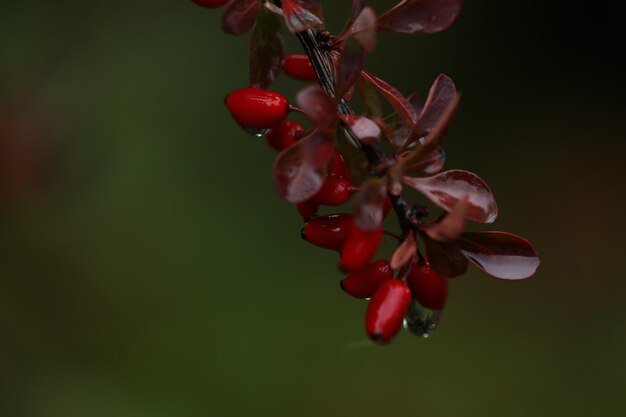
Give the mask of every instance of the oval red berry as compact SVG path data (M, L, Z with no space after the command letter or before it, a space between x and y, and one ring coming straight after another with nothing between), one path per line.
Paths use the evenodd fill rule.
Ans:
M300 214L305 221L309 221L311 219L316 216L319 208L319 203L318 203L311 199L297 204L297 208Z
M269 129L277 127L287 116L289 108L287 100L284 96L278 93L251 87L248 87L234 91L226 97L226 105L232 116L238 124L247 129Z
M436 272L428 265L421 266L414 264L407 278L407 282L415 299L425 307L434 310L441 310L445 305L448 294L448 284L447 279Z
M328 176L324 181L323 185L313 198L318 204L329 206L336 206L344 204L350 199L351 193L350 194L351 183L346 180Z
M207 8L216 8L224 5L230 0L192 0L194 3L200 6Z
M393 278L393 272L389 263L387 260L378 260L366 266L363 270L351 273L345 279L341 281L341 288L347 293L354 297L363 299L372 297L375 292L383 282Z
M342 153L337 149L336 149L327 175L347 180L351 182L351 177L348 166Z
M304 129L301 124L293 121L283 121L280 125L270 131L266 137L268 144L277 151L282 151L297 141L304 133Z
M340 267L345 270L352 272L360 270L366 267L376 253L382 239L383 231L380 227L372 231L365 231L354 225L351 229L341 249L340 263Z
M284 73L295 79L303 81L316 81L317 77L314 69L308 57L303 54L291 54L284 57L282 66Z
M402 281L395 279L391 279L383 282L374 294L368 305L365 321L366 323L366 331L371 340L378 344L385 344L391 341L401 328L405 314L411 300L411 293L407 285Z
M328 249L337 250L341 249L353 225L352 215L348 214L336 214L316 218L307 223L302 232L302 237L310 243L316 246Z

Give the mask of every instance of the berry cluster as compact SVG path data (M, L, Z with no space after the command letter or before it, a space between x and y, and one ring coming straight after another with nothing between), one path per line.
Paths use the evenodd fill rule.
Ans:
M501 232L465 232L467 221L486 224L494 222L499 212L492 192L483 180L473 173L460 170L443 171L444 153L440 144L455 114L460 97L452 80L443 74L436 79L425 101L416 93L406 97L391 85L363 69L364 57L375 49L379 31L419 35L437 32L449 27L459 15L462 0L417 1L403 0L379 16L361 0L354 0L345 28L339 35L331 35L324 27L320 0L231 0L222 16L222 28L227 33L240 35L252 29L250 55L250 84L227 95L225 103L234 120L246 130L267 140L268 144L279 152L273 168L273 176L278 194L288 202L294 204L306 223L301 235L308 243L339 252L339 268L348 275L340 282L342 290L356 298L369 300L365 321L369 338L379 344L389 343L403 326L413 333L426 337L436 328L448 296L448 279L463 275L470 262L493 277L510 280L524 279L534 274L539 265L537 254L528 241L512 234ZM280 72L300 81L318 82L299 91L293 104L283 95L268 89ZM297 36L306 53L285 55L280 20L281 16L290 32ZM420 204L409 204L403 193L404 186L416 190L443 212L429 222L430 207ZM374 261L384 235L398 242L397 249L384 259ZM322 214L323 207L342 206L351 201L352 208L348 213ZM221 0L193 0L199 5L213 9L229 2ZM390 231L385 220L393 210L398 219L399 231ZM303 113L310 124L310 129L287 117L293 112ZM363 108L358 114L352 109L356 104Z

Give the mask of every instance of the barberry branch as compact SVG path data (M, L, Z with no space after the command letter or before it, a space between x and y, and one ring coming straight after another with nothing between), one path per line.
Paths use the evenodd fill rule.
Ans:
M320 85L330 97L335 97L334 74L332 67L332 61L319 42L324 36L319 29L315 28L306 31L297 33L297 37L300 42L314 69ZM417 224L421 219L417 211L413 209L403 196L389 193L388 195L398 219L403 235L407 234L409 230L415 229ZM371 145L360 142L351 130L342 124L341 129L351 143L362 151L366 157L371 168L380 171L378 175L383 176L385 170L377 169L387 165L389 159L386 154L375 145ZM353 111L344 99L339 99L338 108L340 114L353 115ZM281 0L273 0L276 6L281 8Z
M459 95L453 81L443 73L436 78L424 103L415 95L407 98L385 81L361 70L363 54L373 50L378 31L418 35L433 33L446 29L456 20L464 0L434 1L401 1L379 16L361 0L353 0L348 29L335 38L324 30L322 20L315 13L321 2L298 0L192 0L207 9L228 5L222 17L222 30L233 35L240 35L254 28L250 57L250 84L229 94L225 103L236 123L252 132L267 132L267 143L279 152L273 167L274 182L278 192L287 202L295 203L305 223L302 233L304 239L315 246L339 252L339 267L349 273L341 282L341 288L355 298L370 299L365 318L367 335L378 344L389 343L404 325L413 334L428 337L438 325L448 294L447 279L464 274L470 262L491 276L507 280L526 279L536 271L540 262L535 250L526 239L504 232L464 232L466 222L492 223L499 212L489 186L474 173L462 170L443 171L444 155L440 145L458 105ZM402 126L410 131L393 154L387 154L373 139L383 132L396 131L397 123L356 115L344 98L346 89L359 75L373 89L363 94L366 101L373 94L381 94L400 117ZM319 206L339 206L345 204L355 189L343 153L335 147L331 135L335 130L366 157L370 178L360 185L353 212L318 216ZM318 81L320 85L302 90L297 100L302 110L292 107L284 95L267 89L281 69L294 79L311 82ZM298 38L306 54L283 55L283 43L279 34L280 22L272 13L282 7L285 23ZM409 204L401 194L403 185L411 187L444 211L437 219L429 223L421 222L428 214L427 207ZM390 259L373 261L385 233L400 243ZM401 233L385 231L379 223L378 208L384 219L392 206L399 220ZM308 134L300 123L287 119L289 111L300 111L308 115L316 128ZM424 258L415 239L418 235L425 248ZM401 175L407 173L432 175L427 177ZM389 198L379 194L385 184Z
M311 62L316 73L320 84L331 97L335 97L334 81L333 72L330 68L330 59L326 53L321 50L318 40L321 34L319 30L314 28L297 34L297 36ZM350 141L361 149L366 157L371 168L378 168L387 164L388 157L377 146L361 143L351 130L342 124L342 130L346 135ZM414 225L416 218L412 211L411 207L402 195L393 195L389 193L388 196L398 217L400 226L405 235ZM344 99L340 99L338 105L339 113L351 115L355 113Z

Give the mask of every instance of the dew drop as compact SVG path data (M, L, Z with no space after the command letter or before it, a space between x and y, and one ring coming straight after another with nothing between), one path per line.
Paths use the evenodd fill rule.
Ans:
M258 138L261 138L265 136L270 130L271 129L260 129L248 128L244 128L244 129L246 132L255 136Z
M435 331L441 318L441 312L428 309L424 307L416 301L414 299L408 310L403 323L404 328L408 330L415 335L426 339L430 337Z

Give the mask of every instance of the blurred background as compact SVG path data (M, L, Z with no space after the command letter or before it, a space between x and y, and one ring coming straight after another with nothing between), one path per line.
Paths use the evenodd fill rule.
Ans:
M626 415L626 306L624 193L626 174L622 167L626 145L624 69L618 62L623 49L616 4L568 6L556 1L505 2L493 0L467 1L459 22L445 33L417 38L382 33L378 50L366 60L369 69L407 93L427 90L440 71L452 76L463 95L461 108L446 143L447 167L473 170L491 184L502 213L493 228L523 235L532 241L544 262L535 277L519 283L488 278L475 269L453 282L442 328L428 341L404 333L384 349L367 344L363 328L365 304L340 292L336 255L300 241L301 220L295 209L279 200L271 181L272 149L235 126L221 102L224 95L247 83L247 39L225 36L218 27L222 10L206 11L185 0L126 1L2 0L0 7L0 417L19 417L372 416L479 417ZM325 1L330 29L339 31L350 3ZM291 96L304 85L281 77L275 88ZM370 2L380 13L395 2ZM290 37L288 52L301 51Z

